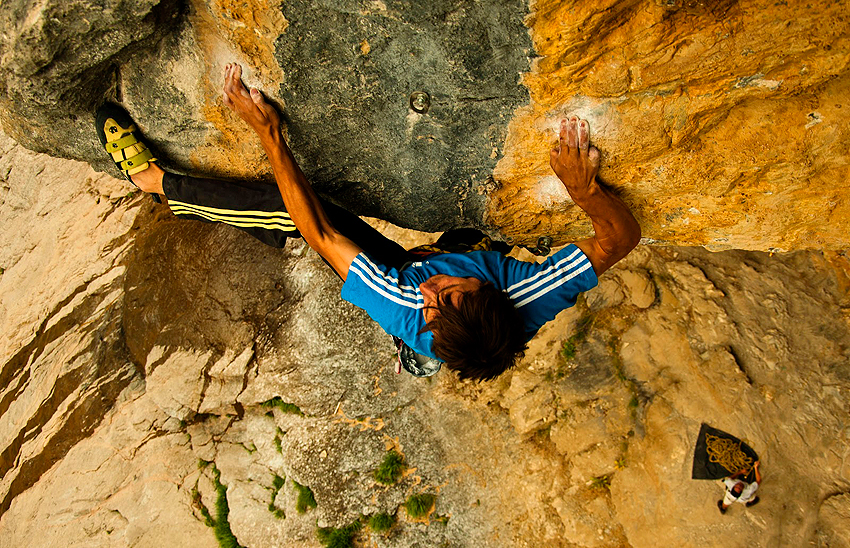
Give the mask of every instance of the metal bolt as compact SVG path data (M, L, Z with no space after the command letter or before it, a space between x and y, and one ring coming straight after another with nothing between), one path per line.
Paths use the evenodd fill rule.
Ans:
M414 91L410 96L409 104L411 109L416 112L422 114L426 113L430 107L430 96L426 92L418 91Z

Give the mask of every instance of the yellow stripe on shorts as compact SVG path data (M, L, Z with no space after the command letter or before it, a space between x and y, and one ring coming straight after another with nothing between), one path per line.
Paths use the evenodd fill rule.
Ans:
M287 212L274 212L235 210L194 205L169 199L168 204L173 213L195 215L211 221L221 222L239 227L251 227L266 228L272 230L277 229L287 231L296 231L296 226Z

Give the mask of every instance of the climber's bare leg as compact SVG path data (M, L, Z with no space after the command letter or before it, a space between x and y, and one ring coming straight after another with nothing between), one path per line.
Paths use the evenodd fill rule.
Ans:
M132 181L144 192L155 194L164 195L162 183L164 172L156 163L149 163L149 167L142 171L131 176Z

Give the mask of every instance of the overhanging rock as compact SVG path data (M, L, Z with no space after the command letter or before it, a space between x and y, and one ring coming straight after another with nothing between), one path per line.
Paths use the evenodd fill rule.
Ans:
M847 98L850 94L850 7L844 2L822 5L796 0L780 3L756 0L572 3L559 0L466 0L423 2L411 0L261 0L102 2L46 0L37 4L11 0L0 6L0 118L7 133L34 150L86 161L103 170L112 170L91 129L92 110L103 97L121 101L134 115L167 166L187 172L234 178L269 178L268 164L253 134L220 103L223 65L234 60L245 65L247 84L259 87L282 107L293 151L316 188L359 214L378 216L404 226L431 231L467 224L495 230L513 242L534 245L539 236L551 236L557 244L587 236L592 229L585 215L573 204L547 164L559 117L575 112L590 121L593 142L603 151L601 177L621 191L641 223L646 243L783 251L803 248L846 249L850 216Z
M519 84L520 74L528 70L531 39L522 21L528 10L522 1L429 1L377 2L300 0L279 5L260 0L240 4L192 2L185 9L167 2L136 9L134 24L113 17L128 6L114 0L106 11L86 4L49 2L46 7L34 8L24 16L39 23L22 26L7 40L14 54L3 59L6 92L4 124L17 140L38 151L88 161L100 169L111 170L91 128L93 106L102 98L121 100L129 109L169 166L185 171L229 177L268 177L268 169L256 140L245 125L222 106L219 91L225 62L242 62L249 85L258 86L283 108L292 147L303 169L317 189L359 213L382 217L403 225L432 230L483 222L484 190L505 142L508 121L517 107L528 102L528 90ZM55 23L73 18L93 30L80 34L73 25ZM2 8L10 25L17 8L7 4Z

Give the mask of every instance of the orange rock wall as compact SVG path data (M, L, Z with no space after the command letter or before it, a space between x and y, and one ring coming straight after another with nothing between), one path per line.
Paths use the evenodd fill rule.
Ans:
M274 91L283 78L283 72L274 59L274 41L289 25L280 10L280 2L275 0L251 0L247 1L219 0L208 2L192 0L190 20L205 66L210 68L199 83L204 95L203 116L218 130L211 133L210 140L193 151L192 162L197 169L253 178L260 174L270 174L270 167L256 137L246 124L227 108L222 101L222 77L225 64L238 59L245 71L245 80L252 86Z
M590 121L592 142L602 150L601 178L621 191L642 225L645 243L769 250L811 248L846 249L850 219L848 172L850 61L850 10L845 2L830 3L755 1L642 1L573 2L542 0L533 2L527 22L539 57L522 81L530 89L531 103L514 114L502 159L493 174L498 183L488 206L488 220L516 242L533 243L539 235L552 235L558 242L584 237L591 229L585 215L574 205L548 166L548 151L556 139L558 119L573 112Z

